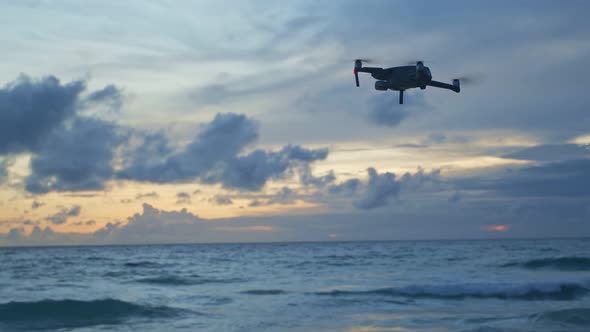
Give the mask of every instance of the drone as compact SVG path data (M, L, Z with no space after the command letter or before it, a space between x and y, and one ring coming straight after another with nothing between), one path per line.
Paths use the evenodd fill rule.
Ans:
M459 79L453 79L452 84L449 84L432 80L432 75L429 68L424 65L423 61L417 61L415 65L400 66L388 68L370 67L363 67L363 62L367 62L370 60L359 59L354 60L354 67L353 72L355 76L356 86L360 87L358 73L361 72L370 73L373 78L378 79L375 83L375 90L384 91L390 90L399 91L399 104L403 104L405 90L418 87L423 90L428 86L446 89L460 93L460 83Z

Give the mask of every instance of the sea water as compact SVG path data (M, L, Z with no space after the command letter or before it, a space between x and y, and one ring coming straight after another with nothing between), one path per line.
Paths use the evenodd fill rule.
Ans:
M163 245L88 247L0 248L0 331L366 331L590 331L590 240L510 240L361 242Z

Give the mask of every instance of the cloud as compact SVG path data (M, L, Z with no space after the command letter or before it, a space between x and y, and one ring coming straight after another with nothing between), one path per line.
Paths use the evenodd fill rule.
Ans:
M232 199L228 196L222 195L217 195L209 199L209 203L210 202L217 205L232 205L233 203Z
M72 223L71 224L71 225L76 226L94 226L96 225L96 221L94 220L89 220L85 221L80 221Z
M34 80L22 74L19 78L0 89L0 154L13 153L36 150L45 137L66 120L76 113L79 95L87 88L84 81L74 81L64 85L54 76L49 76L38 80Z
M128 154L124 161L124 167L118 174L118 178L159 183L172 182L186 182L198 179L204 183L213 184L219 183L225 188L252 191L260 190L270 179L280 179L290 175L290 171L296 167L327 158L328 149L308 149L290 144L277 151L255 150L247 154L243 154L245 148L252 144L258 138L258 123L242 114L225 113L216 115L213 121L205 125L200 133L186 146L181 151L171 152L165 139L161 136L151 137L142 144L143 148Z
M8 176L8 160L0 160L0 184L3 184L6 180Z
M160 197L158 193L154 191L146 193L140 193L136 195L135 199L137 200L141 200L147 198L155 199Z
M69 209L63 208L57 213L46 218L46 220L50 221L52 224L56 225L60 225L66 223L67 219L71 217L79 216L81 211L81 206L77 205Z
M184 209L177 211L163 211L144 203L142 212L129 217L126 224L116 223L109 224L103 228L98 230L94 233L94 237L98 240L113 243L158 243L198 242L207 240L207 235L208 225L200 218Z
M179 151L172 148L170 142L163 133L148 133L131 129L93 116L83 115L84 108L98 106L119 107L123 100L120 90L112 84L85 97L80 96L86 87L85 81L77 81L64 85L54 76L37 81L24 76L0 90L0 153L31 152L31 174L25 178L25 189L32 193L41 194L53 191L88 191L104 189L108 180L117 179L162 183L174 183L198 180L209 184L219 183L226 188L253 191L260 190L270 179L281 179L291 175L293 169L326 158L328 149L308 149L295 145L288 145L277 151L255 150L245 154L246 149L258 139L258 123L245 115L229 113L217 114L213 120L202 128L192 141ZM114 165L116 153L123 150L120 168L115 172ZM0 163L0 178L3 182L7 176L6 161ZM133 137L139 143L135 145L129 140ZM21 127L27 130L14 130Z
M295 192L291 189L287 187L283 187L278 191L269 199L267 203L268 205L275 204L282 204L284 205L289 204L293 204L298 198Z
M590 158L590 146L574 144L556 144L554 145L540 145L528 148L508 154L504 155L503 158L530 160L547 162L568 160L586 158Z
M590 196L590 159L579 159L548 163L536 166L525 167L499 177L489 178L473 178L457 179L453 181L457 187L469 190L484 190L495 191L497 194L514 197L544 197L548 196L561 197L585 197Z
M431 189L437 189L436 187L440 186L444 182L442 178L440 169L435 169L427 172L422 168L419 167L417 172L413 174L407 172L402 175L400 179L401 184L404 191L408 192L412 192Z
M206 183L220 183L226 188L243 190L248 191L258 191L271 179L275 180L282 179L291 175L291 171L301 165L325 159L328 153L327 149L307 149L296 146L289 145L278 151L272 151L256 150L244 156L240 156L229 160L207 174L202 180Z
M46 204L42 203L44 202L40 202L35 200L35 201L32 202L31 207L33 210L38 208Z
M404 173L401 177L397 177L394 173L388 172L379 174L377 170L371 167L367 169L368 177L367 179L352 178L342 182L329 185L321 192L319 197L320 201L332 198L351 198L353 207L362 210L369 210L374 209L388 205L392 199L398 197L401 192L410 193L432 191L437 192L442 190L442 185L444 182L440 175L440 170L433 170L430 172L425 172L421 167L414 175L408 172Z
M261 201L257 199L253 200L247 205L250 207L256 207L264 205L264 202Z
M332 169L328 174L323 176L317 177L312 174L311 167L306 164L298 169L300 181L303 185L316 187L321 188L337 180L334 173Z
M110 84L100 90L95 91L89 94L83 101L90 106L107 106L110 110L115 111L119 111L124 103L124 97L120 89L114 85Z
M369 168L367 171L369 176L368 181L363 193L353 203L356 208L366 210L381 207L387 205L390 199L397 196L399 194L401 187L400 183L395 178L395 174L388 172L380 174L373 168Z
M169 149L166 138L162 136L148 136L143 143L144 148L130 153L124 159L125 168L118 173L118 178L162 183L187 181L204 174L218 163L233 158L247 146L255 141L258 137L257 124L254 120L248 118L244 115L227 113L216 115L213 121L206 125L200 133L181 151L174 153Z
M92 118L85 118L79 117L47 135L43 141L38 144L37 150L31 160L31 173L26 179L26 190L33 193L46 193L50 191L79 191L104 189L106 181L110 180L114 174L113 161L115 148L124 141L125 137L117 132L117 127L112 123Z
M191 195L185 192L180 192L176 194L177 199L176 203L177 205L186 204L190 204L191 202Z
M271 195L264 195L265 199L257 198L249 202L248 206L251 207L265 206L277 204L284 205L294 204L298 200L305 198L312 200L313 196L304 197L288 187L284 186L275 192Z
M95 190L104 188L104 182L112 177L114 171L112 165L114 150L124 139L116 132L117 126L113 123L82 115L88 104L101 105L117 99L117 103L123 103L117 87L110 85L101 90L91 92L86 98L82 95L86 89L86 82L80 79L63 85L54 75L39 79L32 79L22 74L19 78L0 89L0 154L31 153L31 173L24 181L26 190L33 193L45 193L51 191L68 191ZM0 165L0 174L6 168Z

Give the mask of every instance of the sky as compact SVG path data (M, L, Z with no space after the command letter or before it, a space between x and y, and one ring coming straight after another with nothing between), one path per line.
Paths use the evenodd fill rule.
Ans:
M590 237L590 96L587 92L587 78L590 74L590 27L586 15L590 6L586 1L447 1L443 3L428 1L177 1L174 7L163 1L29 1L0 1L0 60L0 246L279 241L317 241L575 237ZM460 93L434 88L406 90L405 105L398 105L398 93L375 91L371 76L360 74L360 88L355 87L352 69L355 58L373 58L371 66L390 67L422 60L429 66L435 80L448 82L457 77L471 77Z

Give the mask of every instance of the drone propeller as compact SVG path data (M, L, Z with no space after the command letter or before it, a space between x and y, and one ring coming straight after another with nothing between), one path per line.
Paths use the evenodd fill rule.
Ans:
M404 61L403 63L407 64L408 65L415 65L420 62L420 63L424 63L427 61L419 59L418 60L414 60Z
M375 62L375 59L372 59L366 58L364 59L355 59L355 61L360 61L366 63L371 63Z
M463 75L459 77L454 78L460 80L461 83L464 84L476 84L480 82L484 79L482 75Z

